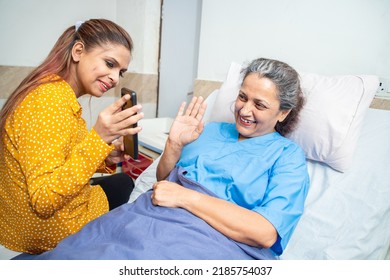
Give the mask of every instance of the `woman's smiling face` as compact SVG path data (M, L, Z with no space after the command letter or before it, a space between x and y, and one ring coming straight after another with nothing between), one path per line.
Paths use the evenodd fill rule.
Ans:
M73 57L74 61L77 62L75 71L76 75L71 78L69 82L75 91L78 97L86 93L96 97L102 96L105 92L114 87L118 84L120 78L127 69L130 62L131 55L128 49L121 45L108 43L101 46L96 46L88 51L84 47L83 43L79 42L74 45L73 50L74 50Z
M275 126L278 121L283 121L290 111L280 111L280 102L278 98L278 90L275 84L269 79L265 77L261 77L258 73L250 73L245 79L242 84L235 103L235 113L236 127L240 135L240 140L275 132Z

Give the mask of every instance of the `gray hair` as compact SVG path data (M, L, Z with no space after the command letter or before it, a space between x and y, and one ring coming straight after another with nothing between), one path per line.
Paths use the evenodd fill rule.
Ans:
M258 74L259 78L265 77L272 81L278 89L278 97L280 104L280 110L291 110L290 112L283 122L278 122L274 128L282 135L285 135L291 132L295 127L299 118L299 113L303 106L304 102L304 98L300 83L300 77L296 70L286 63L276 60L264 58L258 58L249 63L247 67L242 70L243 82L249 74L256 73Z

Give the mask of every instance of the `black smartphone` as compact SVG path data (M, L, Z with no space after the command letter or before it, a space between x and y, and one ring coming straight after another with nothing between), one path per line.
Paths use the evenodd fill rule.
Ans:
M126 154L130 155L133 159L137 160L138 158L138 134L133 134L135 135L128 135L124 136L124 149ZM137 96L136 92L127 88L122 88L121 91L121 96L123 96L127 94L129 94L131 98L123 105L122 110L124 110L133 106L137 104ZM136 123L131 126L136 128L137 124L138 123Z

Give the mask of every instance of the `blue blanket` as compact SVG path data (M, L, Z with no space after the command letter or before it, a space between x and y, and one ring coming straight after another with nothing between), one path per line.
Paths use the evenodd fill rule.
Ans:
M273 253L268 249L249 246L226 237L199 218L186 210L179 208L170 208L155 206L151 203L151 190L141 194L135 202L123 205L92 221L79 231L65 239L54 249L39 255L33 255L21 254L14 259L105 259L137 259L141 260L164 259L186 260L191 259L205 260L210 259L275 259ZM174 181L188 188L211 195L212 193L197 183L189 180L183 176L183 170L175 169L168 180Z

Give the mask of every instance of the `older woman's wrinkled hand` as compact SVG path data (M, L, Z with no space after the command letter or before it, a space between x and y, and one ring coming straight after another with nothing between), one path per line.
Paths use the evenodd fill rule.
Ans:
M169 207L174 208L180 208L178 207L184 208L187 198L191 197L191 193L195 191L186 188L176 183L167 181L163 179L162 181L156 182L153 186L153 191L151 197L152 203L157 206Z
M204 126L203 119L206 109L206 104L202 97L193 97L186 110L185 107L187 103L183 102L180 107L177 115L171 127L169 134L169 140L177 145L182 146L181 147L197 139L203 130Z

